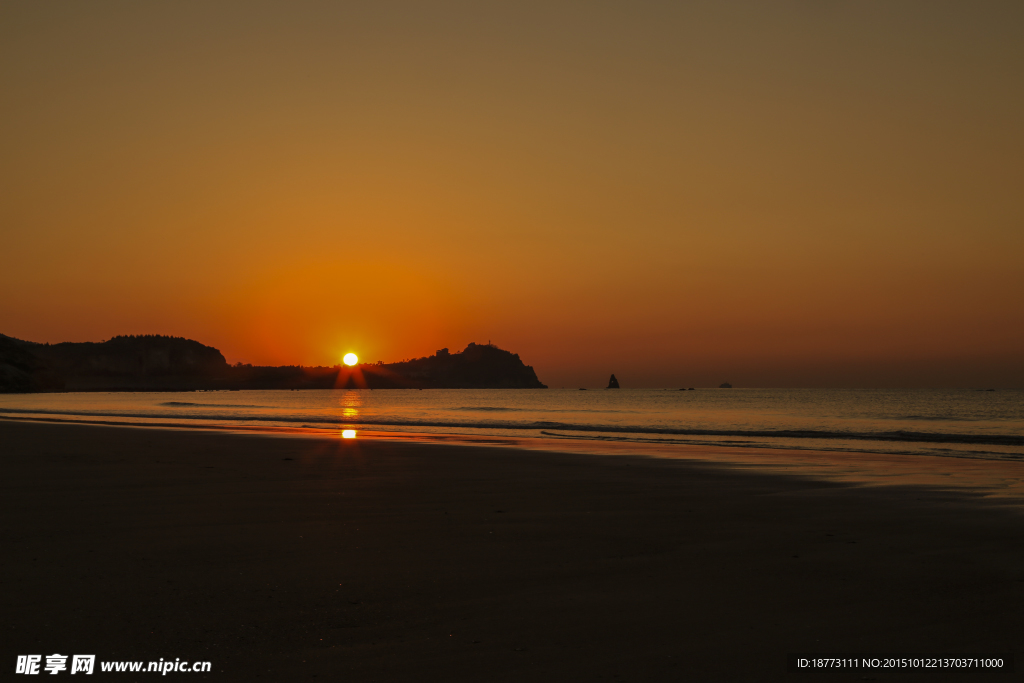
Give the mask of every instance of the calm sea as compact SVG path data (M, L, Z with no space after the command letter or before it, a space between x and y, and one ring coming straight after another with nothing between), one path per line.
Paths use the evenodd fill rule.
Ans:
M548 390L362 390L240 391L170 393L78 393L0 395L0 415L76 421L219 426L302 426L335 431L343 429L382 431L631 441L741 447L916 454L1003 459L1024 459L1024 391L922 390L712 389L680 390Z

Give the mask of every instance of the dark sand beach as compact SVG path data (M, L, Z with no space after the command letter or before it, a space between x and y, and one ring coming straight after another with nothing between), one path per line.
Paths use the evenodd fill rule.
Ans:
M215 680L516 681L1012 680L1019 676L965 672L786 672L788 652L1021 652L1024 640L1024 524L1015 500L923 485L868 486L802 474L730 467L710 462L474 446L1 421L4 655L11 673L16 654L91 653L101 660L211 660L212 674L167 674L171 678ZM999 477L1020 476L1023 465L992 463ZM134 680L135 675L96 673L101 679ZM936 457L935 469L960 466Z

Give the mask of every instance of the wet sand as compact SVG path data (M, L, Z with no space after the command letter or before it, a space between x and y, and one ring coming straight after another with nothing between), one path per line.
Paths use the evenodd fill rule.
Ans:
M958 488L906 483L870 487L784 465L787 455L774 453L772 471L705 462L694 456L671 459L412 442L258 435L0 421L3 561L1 566L4 657L12 668L17 654L96 654L99 660L209 659L213 674L167 674L197 680L493 681L970 680L1012 680L1016 676L931 672L786 673L788 652L1024 652L1024 521L1015 498L985 496L985 481L1020 481L1018 466L922 458L913 464L938 480L960 467ZM974 468L979 487L962 485ZM109 674L109 679L134 680L130 674Z

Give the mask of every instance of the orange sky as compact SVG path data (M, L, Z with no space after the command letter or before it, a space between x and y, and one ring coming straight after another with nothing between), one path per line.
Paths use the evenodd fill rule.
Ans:
M164 332L218 346L232 363L333 364L349 349L367 360L392 361L488 340L519 353L551 386L598 386L614 371L625 386L979 386L1024 386L1024 40L1024 5L1018 2L787 2L779 3L435 3L58 3L0 3L0 333L36 341L101 340L119 334Z

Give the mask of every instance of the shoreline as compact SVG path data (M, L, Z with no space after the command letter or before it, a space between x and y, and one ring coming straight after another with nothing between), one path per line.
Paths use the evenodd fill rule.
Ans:
M898 477L881 486L812 476L792 463L766 466L618 453L593 454L388 439L286 438L212 431L138 429L0 420L3 528L8 554L0 570L9 625L4 654L96 653L98 660L211 660L210 680L307 680L316 677L395 681L441 678L448 680L787 680L786 655L795 652L1015 653L1024 645L1024 561L1020 508L982 490L929 485ZM877 680L921 680L914 672L890 672ZM963 672L947 671L928 680L964 680ZM810 675L829 681L845 675Z
M379 440L408 443L495 447L533 451L601 456L618 455L663 459L682 459L719 467L755 469L767 473L790 474L855 485L923 485L944 487L953 490L976 492L1024 507L1024 462L1000 458L988 458L950 454L915 454L836 450L667 443L593 439L553 436L508 436L430 432L406 432L356 428L359 441ZM303 427L260 425L225 425L190 423L152 423L76 420L36 417L15 417L0 415L0 421L104 427L239 434L336 440L344 428Z
M339 428L365 432L453 434L520 439L589 441L593 450L603 449L602 443L623 442L638 448L680 447L740 448L765 451L794 451L906 455L1024 462L1024 436L1019 391L1000 396L961 391L770 390L690 392L627 389L622 393L555 390L553 394L519 390L464 391L456 390L382 392L365 391L253 392L166 396L149 393L118 395L69 394L62 397L0 397L0 416L198 428L309 428L329 433Z

